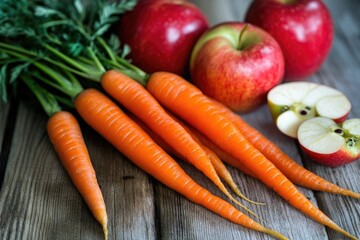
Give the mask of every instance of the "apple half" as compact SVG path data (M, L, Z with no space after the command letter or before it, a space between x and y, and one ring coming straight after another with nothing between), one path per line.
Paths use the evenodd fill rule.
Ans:
M298 130L298 140L302 149L315 161L328 166L335 167L343 165L354 161L360 158L360 118L357 118L346 120L342 123L338 124L334 121L328 118L320 117L316 117L305 121L301 124Z
M320 84L308 82L290 82L281 84L270 90L267 96L268 104L273 117L279 130L283 133L290 137L297 138L297 130L301 123L308 119L318 116L326 117L332 119L338 123L344 121L347 117L351 109L351 103L345 95L336 89Z

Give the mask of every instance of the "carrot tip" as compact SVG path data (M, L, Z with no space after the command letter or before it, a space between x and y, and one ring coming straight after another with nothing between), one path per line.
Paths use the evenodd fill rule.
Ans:
M358 238L353 235L349 233L344 230L340 229L342 230L338 230L338 231L351 239L356 240L358 240Z
M360 199L360 194L349 190L345 190L343 193L344 197L345 196L351 197L356 199Z
M351 239L356 240L358 240L358 238L351 234L346 231L333 222L332 221L327 224L323 224L334 230L339 232L348 237Z
M103 225L104 239L107 240L108 240L108 231L106 223L105 225Z
M233 201L239 206L243 209L247 211L247 212L251 214L258 219L261 219L261 217L251 210L239 202L234 199L231 200Z
M258 202L252 200L247 197L238 190L240 189L235 190L234 188L233 190L237 196L238 196L248 202L256 205L266 205L266 203Z
M99 221L102 227L104 235L104 240L108 240L108 220L107 215L106 215L102 217L100 221Z
M262 232L266 233L278 239L284 240L288 240L289 239L282 234L276 231L266 228L264 228L264 230Z
M261 219L257 214L235 199L225 188L223 190L221 187L220 191L221 189L225 195L236 204L240 207L248 212L254 216L259 219Z

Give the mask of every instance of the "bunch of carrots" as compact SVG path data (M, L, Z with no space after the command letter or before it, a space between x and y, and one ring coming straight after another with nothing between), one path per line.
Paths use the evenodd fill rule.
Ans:
M194 181L171 156L174 155L192 164L213 182L231 201L251 214L257 216L233 197L221 180L225 181L237 195L253 203L258 204L243 195L234 182L223 161L258 179L275 191L293 206L316 221L343 234L351 239L358 239L341 228L322 212L297 189L295 184L315 190L345 195L359 199L360 195L331 183L300 166L269 140L226 107L204 95L201 91L180 76L166 72L156 72L149 75L124 59L114 48L109 46L110 40L104 35L94 33L92 26L88 27L69 17L70 22L62 23L60 17L67 14L56 8L57 14L32 14L33 10L26 12L26 19L31 19L33 33L29 36L1 33L5 40L0 43L1 60L7 68L17 70L9 78L9 83L17 80L27 85L49 116L47 130L52 143L70 177L85 200L94 216L102 226L106 240L108 235L106 209L103 196L97 182L95 173L77 120L70 112L63 110L63 106L74 108L81 118L135 164L162 183L192 201L237 224L251 229L269 234L279 239L288 239L280 233L262 226L230 203L214 195ZM60 33L65 27L80 39L81 51L67 53L63 48L63 39ZM51 7L30 1L29 10ZM95 81L98 88L84 87L91 81ZM32 50L28 45L29 39L34 45ZM9 5L15 10L20 6ZM8 24L14 24L8 19Z

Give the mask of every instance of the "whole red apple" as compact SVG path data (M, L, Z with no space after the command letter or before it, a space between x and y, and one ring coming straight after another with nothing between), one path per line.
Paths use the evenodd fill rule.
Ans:
M133 61L133 63L145 71L149 73L157 71L167 71L181 75L186 73L192 48L198 38L208 27L208 22L204 14L193 4L184 0L140 0L134 9L124 14L119 23L119 38L122 44L128 44L131 49L130 57Z
M250 6L247 12L245 21L259 26L271 34L277 40L283 51L285 62L285 78L288 80L294 80L304 78L316 72L325 60L331 48L333 37L333 25L330 13L324 3L320 0L254 0Z
M215 26L205 32L200 38L195 45L191 56L190 67L191 78L196 86L202 90L205 94L218 101L224 104L233 110L240 113L248 112L254 109L266 101L266 95L268 91L281 82L284 74L284 61L281 49L276 41L267 33L263 30L253 25L237 22L226 22Z

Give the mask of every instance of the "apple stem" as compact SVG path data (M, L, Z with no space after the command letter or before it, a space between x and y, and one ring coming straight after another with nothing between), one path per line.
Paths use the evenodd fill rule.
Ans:
M248 25L247 23L241 31L239 36L238 45L238 50L244 50L243 43L242 45L243 41L242 40L245 33L249 27L249 23Z

